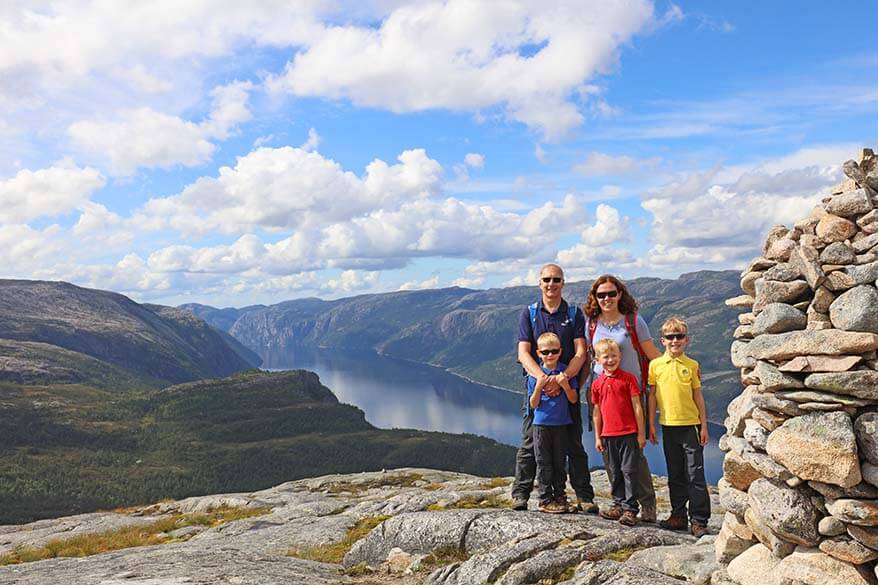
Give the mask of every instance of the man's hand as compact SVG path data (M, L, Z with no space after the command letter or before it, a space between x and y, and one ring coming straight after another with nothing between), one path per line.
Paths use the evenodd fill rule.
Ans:
M650 443L655 444L653 445L657 444L657 434L654 425L651 425L649 433L649 439Z
M643 433L638 433L637 437L637 441L640 449L644 449L646 443L646 439Z
M600 437L596 435L595 442L595 447L597 451L603 453L604 451L604 446L602 441Z
M699 441L701 446L705 446L709 441L709 434L707 424L703 424L701 425Z

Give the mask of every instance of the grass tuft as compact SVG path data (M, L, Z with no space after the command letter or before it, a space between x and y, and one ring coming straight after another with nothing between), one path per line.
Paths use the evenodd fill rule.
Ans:
M494 494L483 497L473 496L468 496L447 505L436 503L427 506L426 511L438 511L450 509L465 509L488 508L510 508L512 505L512 501L506 497Z
M348 531L343 539L339 542L319 545L302 549L291 549L286 552L287 556L291 556L308 560L336 564L341 563L345 555L357 541L364 537L374 528L391 516L376 516L361 519L352 527Z
M202 513L176 514L147 524L126 527L99 533L85 534L64 539L53 539L38 547L17 547L11 552L0 556L0 566L30 562L60 557L83 557L121 549L179 541L187 538L174 538L169 533L175 530L190 526L215 526L268 513L272 509L268 507L245 508L241 507L222 507Z
M437 568L456 562L463 562L469 559L470 555L464 551L454 546L448 546L434 550L422 560L418 569L420 571L427 572L431 572Z
M480 486L484 489L490 489L502 487L506 487L512 484L512 479L501 477L495 477L483 483Z
M603 556L601 560L609 560L621 562L625 562L636 552L646 547L625 547L609 553Z
M326 492L332 494L350 493L355 496L374 488L395 487L415 487L417 483L425 481L423 476L417 473L410 473L408 474L388 474L385 476L377 479L366 481L348 482L344 481L332 482L320 487L318 491Z

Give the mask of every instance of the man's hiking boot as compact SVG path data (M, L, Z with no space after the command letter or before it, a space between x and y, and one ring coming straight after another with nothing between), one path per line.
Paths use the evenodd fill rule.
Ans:
M567 496L563 495L556 498L555 501L557 504L565 510L565 513L576 513L576 508L568 502Z
M599 512L599 515L603 518L610 520L618 520L622 517L623 513L622 509L617 506L613 506L605 509Z
M699 538L707 534L708 534L708 530L706 526L696 523L691 523L690 530L691 534L697 538Z
M667 530L678 531L686 531L690 528L686 517L675 516L671 515L667 519L659 521L659 527Z
M657 517L657 513L655 508L643 508L640 513L640 520L645 523L656 523Z
M637 517L635 512L629 511L624 511L619 519L619 523L626 526L634 526L638 523Z
M538 510L545 513L558 514L565 513L567 512L567 508L566 504L561 504L556 500L547 500L539 503Z
M573 507L574 511L587 513L592 514L598 514L599 508L597 504L590 500L586 500L577 498L576 503Z
M512 501L512 507L511 505L512 510L517 511L524 511L528 509L528 500L520 497L514 497Z

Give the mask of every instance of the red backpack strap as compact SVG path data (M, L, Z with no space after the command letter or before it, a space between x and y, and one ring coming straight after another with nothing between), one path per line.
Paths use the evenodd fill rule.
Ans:
M649 360L643 351L641 345L636 329L637 312L625 315L625 325L638 356L641 368L641 383L642 389L646 387L648 372Z

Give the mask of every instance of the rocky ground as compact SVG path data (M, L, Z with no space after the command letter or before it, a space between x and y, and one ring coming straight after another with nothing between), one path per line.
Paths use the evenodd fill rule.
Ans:
M327 476L290 482L260 492L196 497L135 509L95 513L0 528L0 555L86 534L103 533L126 525L151 523L160 518L222 507L267 508L263 515L212 527L191 526L176 531L170 543L125 549L79 558L59 558L0 567L0 583L87 585L272 584L306 583L415 584L541 583L592 584L679 584L682 580L700 584L724 582L714 558L714 535L700 539L642 524L632 529L588 514L550 515L534 511L514 512L508 509L509 478L490 479L456 473L411 468L391 471ZM591 474L600 505L607 505L608 488L605 473L596 471ZM655 478L661 518L668 513L667 487L664 478ZM724 514L714 495L711 533L717 532Z

